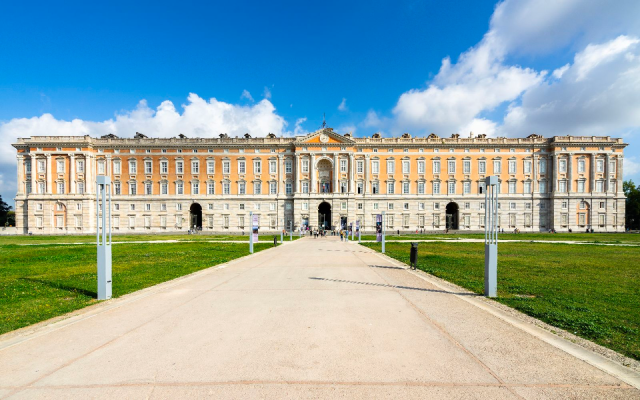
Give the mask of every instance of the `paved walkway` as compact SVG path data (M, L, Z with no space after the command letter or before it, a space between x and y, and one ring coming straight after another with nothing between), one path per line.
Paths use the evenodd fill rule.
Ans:
M230 398L477 398L486 399L583 397L620 398L640 398L640 390L509 323L475 304L487 305L474 296L447 291L375 253L354 243L343 243L335 238L305 238L255 255L129 296L103 303L69 319L18 335L0 337L0 397L18 398ZM639 379L637 375L630 374L625 380Z

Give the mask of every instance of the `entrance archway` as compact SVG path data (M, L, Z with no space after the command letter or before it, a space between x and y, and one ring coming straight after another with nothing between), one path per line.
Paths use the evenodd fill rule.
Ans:
M329 230L331 229L331 217L332 219L331 210L331 205L326 202L322 202L318 208L318 224L320 229L324 229Z
M458 214L459 212L459 208L458 204L454 202L449 202L446 207L446 228L448 229L457 230L459 227L459 219Z
M196 203L192 203L190 207L190 224L189 228L193 228L194 226L201 230L202 226L202 208L200 204Z

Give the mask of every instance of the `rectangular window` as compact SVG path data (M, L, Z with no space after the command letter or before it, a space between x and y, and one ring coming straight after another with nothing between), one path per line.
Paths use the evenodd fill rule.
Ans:
M286 160L285 163L285 173L289 174L292 173L292 164L291 160Z
M363 210L363 203L357 203L357 209L359 210Z
M211 175L215 173L215 162L212 160L207 160L207 174L209 174Z
M177 211L181 211L182 209L182 205L181 203L177 203L176 205L176 209Z
M79 173L84 173L85 171L85 161L83 160L78 160L76 164L76 172ZM118 173L121 173L119 172L120 168L119 161L118 163Z
M152 161L148 161L148 160L144 162L145 168L145 174L152 174Z
M403 182L403 194L409 194L410 192L410 182Z
M540 174L546 174L547 164L546 159L541 159L539 163Z
M449 182L448 185L448 194L455 194L455 186L456 188L455 182Z
M245 182L239 182L238 185L238 194L241 195L245 195L246 193L246 186Z
M470 194L471 182L467 181L466 181L464 182L463 183L463 193L466 194Z
M395 187L394 182L388 182L387 187L387 194L394 194L395 192Z
M162 182L160 185L160 191L161 195L167 195L168 193L168 183L166 182Z
M113 184L114 190L114 194L116 195L120 195L121 193L121 186L120 182L116 182Z
M287 182L285 185L285 190L288 195L292 194L292 184L291 182Z
M270 182L269 185L269 192L272 196L273 195L277 194L277 182Z
M215 183L213 182L208 182L207 185L207 193L208 195L212 195L215 194Z
M356 188L357 194L363 194L364 192L364 186L362 182L357 182L356 184Z
M596 189L595 191L600 193L603 192L604 192L604 182L603 180L599 180L597 181L596 182Z
M145 182L145 195L152 195L152 183L150 182Z
M146 203L145 206L145 211L151 211L151 205L150 203Z
M340 189L341 193L347 193L347 182L340 182Z
M387 172L388 174L392 174L395 173L395 165L394 160L387 160Z
M424 174L425 172L425 162L421 160L420 159L417 163L417 169L419 174Z
M176 164L176 173L179 174L183 174L184 172L184 165L183 161L177 161Z
M567 160L563 159L559 160L559 172L562 173L566 173L567 171Z
M254 194L261 194L261 182L254 182Z
M190 194L197 195L199 194L199 182L192 182L192 193Z
M60 194L64 194L65 192L65 183L63 182L58 182L57 187L57 193Z
M379 174L379 161L377 161L375 160L371 162L372 170L372 174Z
M84 194L85 190L85 187L84 182L78 182L77 185L77 193L80 194Z
M596 163L596 172L601 173L605 172L604 171L604 160L597 160Z
M238 173L241 174L246 174L246 163L244 160L240 160L239 162L238 160Z
M516 181L509 181L508 186L508 190L510 194L515 194L516 192Z
M168 161L162 161L161 160L160 165L161 174L168 174Z
M364 162L362 160L358 160L356 164L357 172L358 173L363 173L364 167Z
M434 182L433 183L433 194L440 194L440 182L436 182L438 181Z
M64 160L57 160L57 164L56 169L58 173L60 173L64 172L65 163Z
M425 194L425 183L423 182L418 182L418 194Z
M269 160L269 173L271 174L275 174L277 170L277 163L275 160L271 160L270 162Z
M229 195L230 193L230 183L228 182L223 182L222 187L223 185L223 194L225 195Z
M580 173L584 173L585 171L585 160L578 160L578 172Z
M184 186L183 182L177 182L176 185L176 194L181 195L185 194L184 193Z
M524 184L524 193L529 194L532 192L531 187L531 182L529 181L525 181Z
M508 165L508 173L511 174L515 174L516 172L516 160L509 160Z
M586 192L585 191L585 181L583 180L579 180L577 183L577 192L582 193Z
M435 174L439 174L440 172L440 161L438 160L434 160L433 163L433 173Z
M302 183L302 193L306 193L305 194L309 193L309 182L305 182L307 181L303 182Z
M388 210L393 210L394 208L394 203L388 203Z
M609 168L609 173L614 173L616 169L616 162L614 161L610 161Z
M410 172L410 162L407 160L403 160L402 163L402 170L403 174L409 174Z
M135 160L130 160L129 163L129 174L136 174L137 172L137 164ZM79 170L78 172L80 172Z
M253 162L254 174L261 174L261 162L260 160L256 160Z
M373 208L374 210L378 210L379 208L379 204L377 203L373 203ZM374 218L375 220L375 215Z
M499 160L494 160L493 163L493 170L494 174L500 174L501 172L501 161Z
M478 166L478 168L479 174L485 174L486 172L486 161L479 161Z
M115 175L117 175L121 174L121 165L120 161L114 161L113 164L113 171ZM80 172L79 170L78 172Z
M456 164L455 160L449 160L448 163L448 173L451 174L455 174L456 170Z
M373 182L372 185L372 193L374 194L378 194L379 192L379 183L377 182Z
M547 182L545 181L540 181L539 186L540 193L546 193L547 191Z
M470 174L471 172L471 161L469 160L463 160L463 173L466 174Z
M226 160L224 160L223 163L223 174L230 174L230 161Z
M308 173L309 171L309 160L305 159L303 160L302 161L302 172L304 173Z
M524 169L524 173L527 174L531 174L531 168L532 166L531 161L524 161L524 165L523 163Z
M567 189L566 181L564 180L560 180L558 183L558 192L565 193Z
M31 162L30 160L26 160L25 163L25 170L27 174L30 173L31 173Z

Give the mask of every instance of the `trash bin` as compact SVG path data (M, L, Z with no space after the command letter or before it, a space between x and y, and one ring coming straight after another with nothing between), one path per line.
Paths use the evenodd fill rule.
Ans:
M418 246L418 243L414 242L411 243L410 256L410 260L412 270L417 268Z

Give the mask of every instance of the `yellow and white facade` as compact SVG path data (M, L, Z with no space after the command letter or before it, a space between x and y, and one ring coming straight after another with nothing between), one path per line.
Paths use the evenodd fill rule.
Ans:
M325 128L303 136L279 138L272 134L261 138L221 136L217 138L148 138L138 133L134 139L123 139L110 135L100 138L84 137L40 136L20 139L13 145L17 150L18 192L16 198L16 225L20 233L47 234L95 233L96 175L108 175L112 181L112 225L115 232L128 233L185 231L194 225L204 231L239 233L250 229L249 212L259 215L260 231L277 231L287 227L337 227L358 221L366 233L375 230L375 216L385 210L387 229L404 231L458 229L465 231L484 230L484 195L481 188L485 177L496 174L500 179L499 226L506 231L582 231L591 228L598 232L623 232L625 199L622 186L624 144L622 140L608 137L556 136L548 139L535 134L524 138L489 138L482 136L463 138L456 134L444 139L434 134L425 137L413 137L408 134L392 138L378 136L357 138Z

